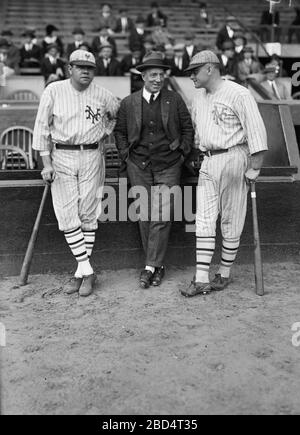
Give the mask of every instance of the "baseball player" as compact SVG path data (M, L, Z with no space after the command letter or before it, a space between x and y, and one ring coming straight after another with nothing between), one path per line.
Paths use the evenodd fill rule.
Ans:
M223 290L230 282L230 271L236 257L245 220L247 203L248 182L256 180L259 175L267 145L267 137L265 127L256 103L249 90L235 83L221 79L219 58L213 52L206 50L195 55L187 69L190 73L196 89L199 89L192 105L192 117L195 129L195 146L205 154L200 172L197 193L196 232L196 252L197 260L196 275L188 289L180 292L187 297L208 293L212 290ZM209 270L215 247L216 227L217 217L221 214L221 230L223 239L221 264L218 272L213 280L209 280Z
M65 290L69 294L77 292L82 296L87 296L91 294L97 278L89 261L93 249L97 227L97 219L100 213L101 189L104 183L105 175L105 165L103 145L103 139L113 131L119 104L117 99L105 89L96 85L93 81L96 64L93 54L82 50L76 50L71 54L69 67L70 79L50 84L45 90L41 98L34 129L33 148L39 151L43 161L42 177L46 182L51 183L51 189L54 209L59 225L59 230L63 231L67 242L77 262L77 271Z

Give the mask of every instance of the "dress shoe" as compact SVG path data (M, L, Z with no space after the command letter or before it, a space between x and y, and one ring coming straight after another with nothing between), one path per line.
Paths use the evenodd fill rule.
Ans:
M161 282L165 275L165 270L164 266L159 267L155 268L155 272L154 273L152 282L153 286L160 286Z
M79 295L83 297L86 297L92 294L93 290L94 287L97 280L97 278L96 274L91 274L93 275L84 276L83 278L83 282L81 286L79 291Z
M80 278L72 277L69 281L64 287L64 292L69 295L73 294L78 292L82 284L83 280L83 278Z
M140 277L140 287L144 289L145 289L149 288L152 283L153 277L153 273L150 271L145 269L145 270L142 271Z

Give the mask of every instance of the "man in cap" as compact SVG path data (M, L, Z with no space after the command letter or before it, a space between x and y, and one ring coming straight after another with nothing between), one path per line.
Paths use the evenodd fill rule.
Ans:
M24 68L36 68L40 67L40 64L42 56L42 51L40 46L35 43L36 38L34 31L30 30L26 30L22 35L24 39L24 43L20 50L20 54L21 58L20 66Z
M189 297L208 293L213 290L223 290L230 282L230 271L236 257L245 220L247 203L248 182L254 182L259 175L267 145L267 137L265 127L257 105L249 90L231 81L223 80L220 74L220 60L212 51L206 50L197 54L192 60L188 70L197 92L192 105L192 117L195 129L195 147L200 149L205 156L200 170L197 193L196 230L196 253L197 263L195 276L190 286L181 292L184 296ZM214 279L210 281L209 272L211 262L215 249L216 225L219 213L221 217L221 231L223 239L221 264L219 270Z
M117 48L115 40L112 36L109 35L108 29L104 28L103 28L99 30L99 35L94 37L91 48L95 56L99 54L101 47L109 45L112 47L112 53L114 57L117 57Z
M96 69L95 76L123 76L120 63L113 55L113 47L108 43L101 46L99 50L99 53L96 60Z
M225 79L231 80L235 80L235 73L234 52L234 44L232 40L223 41L221 54L218 55L220 63L220 70L221 76Z
M77 50L82 47L80 46L85 43L84 39L85 33L81 27L75 27L72 33L74 40L73 42L68 44L67 49L67 54L68 58L69 58L73 51Z
M51 183L51 189L54 209L60 229L64 234L67 242L77 262L77 269L73 278L65 289L68 294L79 292L80 296L87 296L91 294L96 281L96 276L90 263L90 259L95 239L95 233L97 229L97 219L100 213L101 190L103 186L105 175L104 145L102 140L113 131L118 107L118 101L112 94L105 89L96 85L93 81L96 64L93 54L83 50L76 50L71 55L69 69L70 79L56 82L49 85L42 95L34 128L33 149L40 151L44 167L42 171L42 176L45 182Z
M164 64L162 52L150 52L144 57L142 65L137 66L137 70L141 72L145 87L122 101L115 130L116 143L121 159L127 166L127 170L131 186L137 190L142 189L139 225L143 248L146 256L145 267L140 276L140 286L147 289L152 284L156 286L160 285L165 272L164 265L170 230L174 204L170 196L170 189L179 185L182 165L185 159L190 153L193 136L193 129L189 112L184 102L179 94L163 88L165 76L165 71L170 67Z
M13 43L13 38L12 40L13 35L12 31L8 29L2 31L1 35L6 41L8 45L6 63L7 66L15 71L16 74L19 74L20 54L20 51L18 47Z
M280 68L278 66L271 63L268 63L263 71L265 78L260 84L264 87L268 94L271 99L276 100L280 100L291 99L291 94L286 86L279 80L278 81L278 76Z

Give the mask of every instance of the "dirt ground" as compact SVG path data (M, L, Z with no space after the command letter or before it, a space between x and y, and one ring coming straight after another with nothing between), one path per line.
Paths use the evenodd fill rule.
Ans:
M265 280L266 296L261 298L254 295L253 266L235 266L233 284L224 292L185 300L178 290L187 285L192 276L193 269L169 269L162 287L142 290L137 286L138 271L101 272L99 286L93 296L87 299L64 295L62 288L68 276L32 276L29 285L23 288L16 288L17 278L2 279L0 285L0 319L7 328L7 346L2 349L2 413L7 414L123 414L195 415L210 414L300 414L300 347L293 347L291 326L300 320L299 299L300 265L296 259L294 263L265 265Z

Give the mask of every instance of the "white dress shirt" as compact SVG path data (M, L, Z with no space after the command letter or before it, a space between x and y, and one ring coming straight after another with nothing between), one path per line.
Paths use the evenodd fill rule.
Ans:
M152 93L150 93L144 86L143 91L143 97L148 103L149 104L150 104L150 100ZM158 92L153 94L154 96L154 102L157 99L160 93L160 91Z

